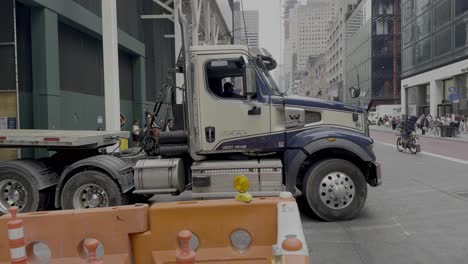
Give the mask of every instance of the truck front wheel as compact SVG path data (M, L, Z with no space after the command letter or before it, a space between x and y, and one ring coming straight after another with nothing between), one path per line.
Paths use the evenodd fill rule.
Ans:
M337 159L328 159L320 162L310 168L305 175L302 187L305 203L309 206L306 206L306 212L310 215L315 215L326 221L337 221L350 220L357 216L364 204L367 196L367 187L365 179L360 169L353 164L345 160Z
M61 205L62 209L82 209L106 207L124 205L128 203L128 199L126 195L121 193L120 189L116 182L106 174L99 171L90 170L80 172L70 178L66 183L61 193Z

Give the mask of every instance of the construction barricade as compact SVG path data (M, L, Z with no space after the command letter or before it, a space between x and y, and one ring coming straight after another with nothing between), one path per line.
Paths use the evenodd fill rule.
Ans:
M276 244L278 259L284 261L279 263L309 263L308 250L304 237L296 203L293 199L259 198L247 203L230 200L196 201L154 204L149 210L149 217L150 231L132 236L134 255L136 263L158 264L175 263L176 249L181 245L176 238L180 231L186 230L191 232L190 248L195 251L196 263L272 263L273 248ZM287 250L282 247L283 241L289 237L294 242L301 244ZM278 219L283 224L292 224L292 228L278 226Z
M132 257L131 244L129 238L131 234L144 232L148 230L148 205L135 205L110 208L41 212L18 214L18 218L24 222L24 239L29 263L53 263L82 264L87 262L89 249L86 249L85 244L94 245L93 240L97 240L97 256L105 263L117 264L122 263L132 263ZM7 222L11 221L11 215L0 217L0 263L10 263L10 242L8 238Z
M289 195L282 198L257 198L247 203L231 200L190 201L154 204L150 207L143 205L126 206L109 208L28 213L20 214L15 218L14 214L0 217L0 264L13 263L24 263L24 251L26 252L28 263L113 264L126 263L146 264L187 263L247 263L302 264L309 263L308 249L304 236L296 202ZM13 256L17 262L10 258L10 252L16 252ZM21 251L21 246L25 246L25 250ZM23 233L20 226L24 226Z

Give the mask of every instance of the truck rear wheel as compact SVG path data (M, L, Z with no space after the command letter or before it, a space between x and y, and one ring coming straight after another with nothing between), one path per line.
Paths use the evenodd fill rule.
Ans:
M121 193L121 190L116 182L106 174L99 171L90 170L80 172L70 178L65 185L61 193L61 205L62 209L82 209L106 207L124 205L128 204L128 199L126 195Z
M19 208L19 212L32 212L47 209L48 206L51 200L51 192L48 190L44 190L40 191L36 188L36 184L30 179L28 179L28 175L20 170L9 168L5 168L0 171L0 215L8 213L8 207L15 206Z
M357 216L364 204L367 196L367 187L365 179L359 168L353 164L345 160L337 159L328 159L320 162L308 170L303 181L303 197L307 205L306 214L317 216L326 221L337 221L350 220Z

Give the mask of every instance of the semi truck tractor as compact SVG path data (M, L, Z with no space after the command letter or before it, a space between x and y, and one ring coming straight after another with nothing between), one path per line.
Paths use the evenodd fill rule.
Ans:
M0 212L6 213L9 206L15 205L23 212L40 210L52 206L58 209L96 208L128 204L136 197L145 199L160 194L178 195L187 192L195 199L233 197L232 180L236 175L245 175L250 180L250 192L255 196L276 196L282 191L288 191L298 197L304 212L328 221L353 219L365 204L368 185L374 187L381 184L381 169L373 150L373 141L369 136L366 112L361 109L335 102L284 95L271 76L270 71L276 68L276 61L269 56L240 45L191 46L184 40L178 71L184 75L185 84L177 89L183 93L183 114L175 119L182 129L166 132L167 122L163 122L163 128L149 127L142 141L143 150L137 154L129 154L105 152L121 138L130 136L128 132L27 130L0 130L0 148L44 148L54 154L36 159L20 159L0 163ZM151 115L149 124L153 124L161 106L161 101ZM359 91L353 91L352 96L359 96Z

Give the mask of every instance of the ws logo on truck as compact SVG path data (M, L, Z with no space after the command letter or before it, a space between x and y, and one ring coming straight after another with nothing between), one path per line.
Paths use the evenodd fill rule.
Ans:
M290 114L289 117L291 120L299 120L301 116L300 114Z
M296 108L292 108L286 107L285 111L286 117L286 128L303 127L305 124L304 117L304 113L305 115L304 109Z

